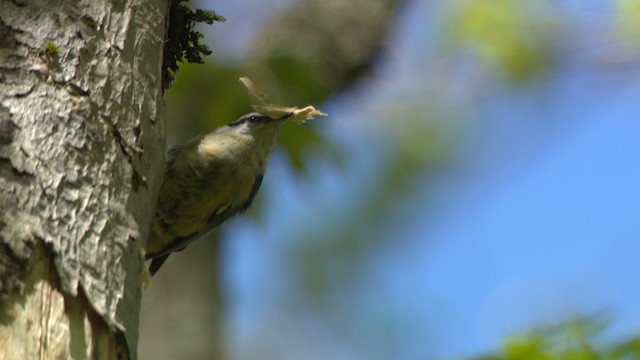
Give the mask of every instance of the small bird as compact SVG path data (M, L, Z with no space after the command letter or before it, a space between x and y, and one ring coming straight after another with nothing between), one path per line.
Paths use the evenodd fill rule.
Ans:
M261 113L249 113L230 123L215 130L207 135L195 137L184 144L172 147L168 152L166 169L150 230L146 251L146 260L152 260L149 271L153 277L172 252L182 250L192 241L208 233L229 219L246 211L251 205L261 185L267 165L268 158L274 147L279 130L291 113L277 118L273 118Z

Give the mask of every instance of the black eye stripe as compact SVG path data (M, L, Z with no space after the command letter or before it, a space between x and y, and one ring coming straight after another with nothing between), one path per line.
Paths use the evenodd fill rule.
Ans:
M263 115L253 115L249 116L244 116L233 122L228 124L229 127L234 127L245 123L246 122L252 122L256 123L261 122L268 122L272 120L272 119L267 116Z
M267 122L272 121L270 120L272 119L267 116L252 116L251 119L252 122Z
M247 122L250 121L251 118L249 117L242 117L227 125L230 127L233 127L238 126Z

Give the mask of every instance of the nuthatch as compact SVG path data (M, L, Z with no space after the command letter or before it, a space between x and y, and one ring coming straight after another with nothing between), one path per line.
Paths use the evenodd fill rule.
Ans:
M167 166L155 212L146 249L146 259L153 259L149 269L151 276L158 271L171 252L184 249L188 243L209 232L229 219L247 210L251 205L260 186L266 169L268 157L275 145L277 135L281 126L291 114L275 119L260 113L250 113L204 136L198 136L188 141L183 145L171 147L167 156Z

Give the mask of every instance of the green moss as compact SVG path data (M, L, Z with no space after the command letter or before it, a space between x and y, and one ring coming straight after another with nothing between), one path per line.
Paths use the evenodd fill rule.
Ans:
M58 56L60 52L60 48L52 41L51 41L47 43L46 43L44 47L45 53L50 56Z
M202 22L210 25L214 22L222 22L226 20L225 18L212 11L197 9L195 11L188 6L188 0L173 0L171 5L169 17L169 23L164 51L163 66L163 85L166 90L171 85L174 79L180 63L204 63L203 57L211 54L211 50L205 45L201 44L202 34L194 30L196 23Z

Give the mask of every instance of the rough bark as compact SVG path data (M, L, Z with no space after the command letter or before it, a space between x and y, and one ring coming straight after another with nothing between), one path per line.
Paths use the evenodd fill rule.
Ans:
M167 6L166 0L78 1L56 0L1 0L0 5L0 359L65 358L136 358L138 318L141 292L140 277L143 267L142 251L163 166L164 121L160 120L162 54Z

